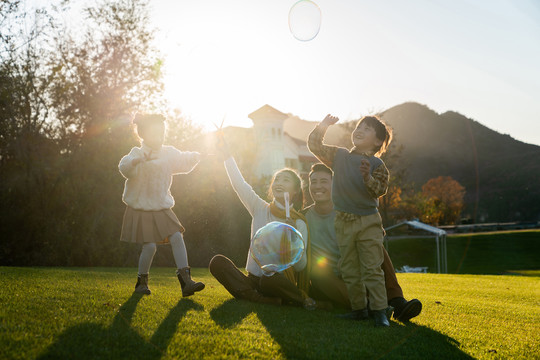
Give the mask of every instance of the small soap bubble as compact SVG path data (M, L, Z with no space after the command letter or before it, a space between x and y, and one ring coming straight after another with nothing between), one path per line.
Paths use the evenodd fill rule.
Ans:
M250 250L250 254L263 271L263 274L269 276L277 272L281 272L292 266L299 261L304 251L304 244L302 236L295 228L287 224L275 221L268 224L258 230L253 238Z
M292 6L289 12L289 27L292 34L295 38L301 41L309 41L315 38L319 32L321 24L321 11L317 4L309 0L300 0Z

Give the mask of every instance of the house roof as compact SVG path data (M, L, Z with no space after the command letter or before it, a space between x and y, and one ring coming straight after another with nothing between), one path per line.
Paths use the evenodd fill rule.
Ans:
M276 120L283 121L289 117L289 115L283 113L267 104L251 113L247 116L254 122L261 120L264 121L272 120Z

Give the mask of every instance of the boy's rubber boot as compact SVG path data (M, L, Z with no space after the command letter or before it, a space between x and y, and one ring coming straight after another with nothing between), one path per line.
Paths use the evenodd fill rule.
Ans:
M150 289L148 287L148 274L141 274L143 275L138 275L137 284L136 282L135 291L137 293L142 293L140 294L150 295L151 293Z
M373 310L372 312L375 322L375 326L378 327L389 327L390 325L386 315L386 309L382 309L384 310Z
M388 306L385 310L385 312L387 319L391 319L393 314L395 310L393 306ZM374 315L372 310L370 309L368 309L368 313L370 318L374 318Z
M178 269L176 273L182 289L182 296L185 297L193 295L194 293L202 290L205 288L205 284L201 282L196 282L191 279L190 267L186 267L181 269Z

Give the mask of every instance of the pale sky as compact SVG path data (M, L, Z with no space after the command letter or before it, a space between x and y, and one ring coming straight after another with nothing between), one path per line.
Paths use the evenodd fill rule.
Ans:
M288 0L152 0L152 18L159 31L156 35L158 46L165 56L165 77L166 93L172 105L178 107L193 120L212 130L212 122L219 124L225 115L225 126L253 126L247 115L265 104L310 121L321 120L328 113L339 116L342 121L351 120L409 101L421 103L440 113L450 110L456 111L493 129L525 142L540 145L540 0L315 0L321 12L320 32L312 41L299 41L290 33L288 21L289 11L296 1Z

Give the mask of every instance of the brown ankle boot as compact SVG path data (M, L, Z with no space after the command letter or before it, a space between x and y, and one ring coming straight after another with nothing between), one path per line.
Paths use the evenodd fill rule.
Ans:
M137 282L135 288L135 292L143 294L150 295L151 293L150 289L148 287L148 274L143 274L138 276Z
M182 296L185 297L193 295L195 292L203 290L205 286L202 282L196 282L191 279L190 268L188 267L184 267L186 268L178 269L176 273L182 288Z

